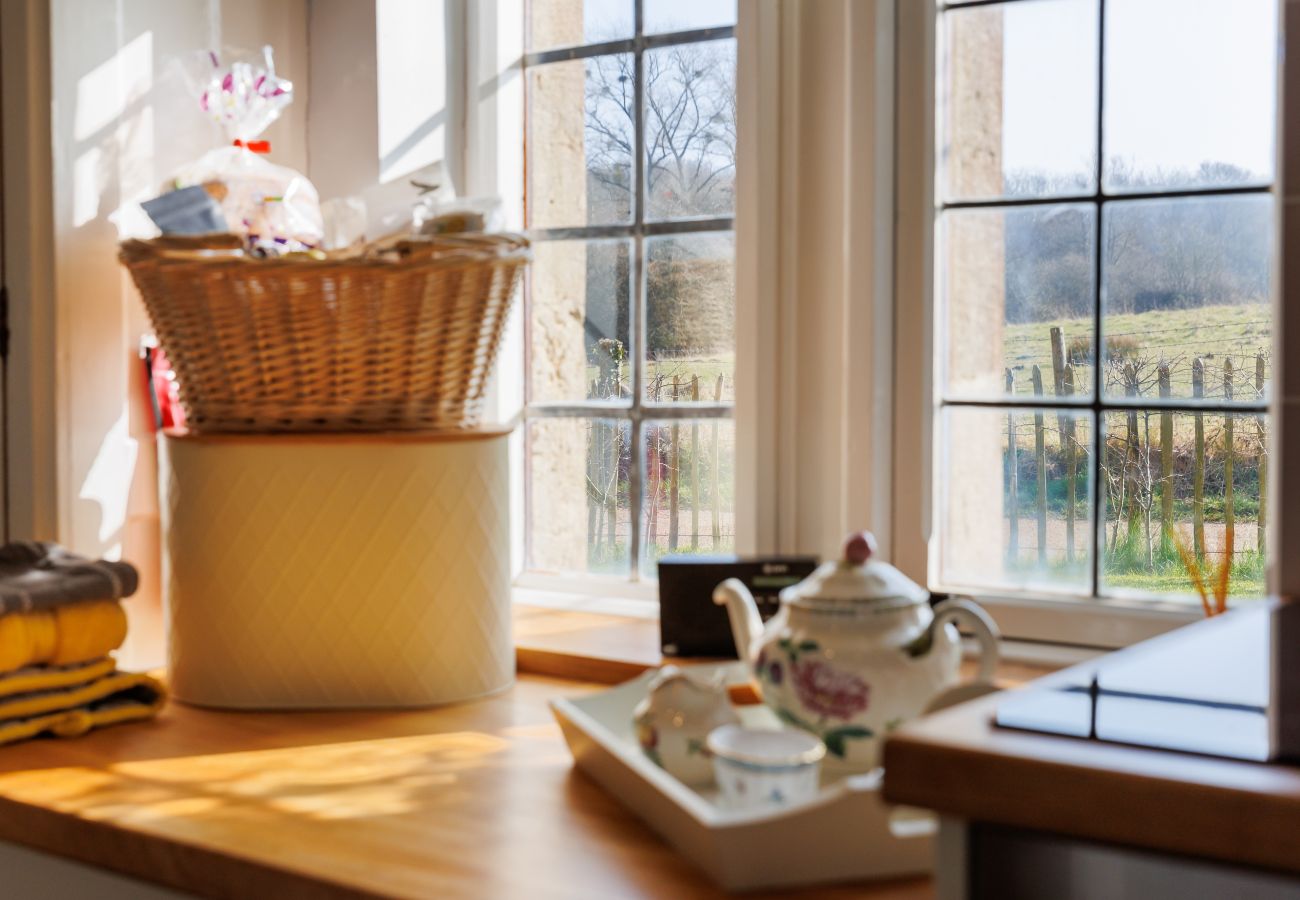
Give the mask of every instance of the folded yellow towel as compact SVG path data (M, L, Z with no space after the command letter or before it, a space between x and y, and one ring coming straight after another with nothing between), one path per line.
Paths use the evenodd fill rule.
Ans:
M78 602L48 610L37 610L0 615L0 672L10 672L34 665L63 666L102 658L122 644L127 632L126 616L119 601L112 600Z
M77 736L97 727L154 717L165 701L165 689L156 679L144 674L115 672L113 659L103 659L79 665L57 668L42 667L27 669L0 677L0 745L48 732L62 737Z
M0 675L0 704L11 702L13 698L38 692L76 688L115 672L115 660L106 657L88 662L61 667L38 666Z

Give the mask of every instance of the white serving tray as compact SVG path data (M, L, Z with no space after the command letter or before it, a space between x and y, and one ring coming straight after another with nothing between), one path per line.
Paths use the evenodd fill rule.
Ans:
M806 803L775 810L735 810L719 805L715 791L695 791L648 760L635 739L632 724L633 711L655 674L653 670L610 690L578 698L553 700L551 706L577 766L709 875L720 886L733 891L906 876L931 872L934 819L923 811L887 806L880 798L881 771L825 781L818 796ZM738 708L746 725L768 724L777 721L763 706ZM747 683L747 673L738 662L723 665L729 683ZM695 667L706 672L720 666Z

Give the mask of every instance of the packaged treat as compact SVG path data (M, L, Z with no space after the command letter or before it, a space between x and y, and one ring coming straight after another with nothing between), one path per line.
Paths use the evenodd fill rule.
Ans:
M413 218L413 232L418 235L425 236L471 232L494 232L502 230L503 213L501 199L494 197L465 197L446 200L435 198L424 198L415 208Z
M371 241L380 240L399 234L410 234L414 232L413 222L419 207L428 203L451 201L455 196L455 187L440 160L388 182L373 185L363 191L360 197L366 211L365 238Z
M324 249L341 253L361 248L365 240L367 208L365 202L359 197L352 196L324 201L321 206L324 223Z
M206 55L206 71L196 81L200 109L224 128L231 145L213 149L175 174L174 187L202 186L218 203L230 229L246 236L250 250L264 256L319 248L325 234L318 195L310 181L296 170L270 162L264 155L271 150L268 142L258 138L292 100L293 84L275 74L272 52L268 45L258 59L234 58L226 66L214 51Z
M200 185L169 192L141 204L144 210L158 227L162 234L207 234L227 231L227 226L220 207L211 194Z

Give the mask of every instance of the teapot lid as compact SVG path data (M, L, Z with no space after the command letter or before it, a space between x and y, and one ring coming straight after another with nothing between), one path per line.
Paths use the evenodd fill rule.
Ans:
M803 582L785 589L781 595L783 600L818 606L854 606L867 603L881 603L891 606L908 606L928 601L929 592L890 564L875 557L876 542L871 532L858 532L847 536L841 560L825 562Z

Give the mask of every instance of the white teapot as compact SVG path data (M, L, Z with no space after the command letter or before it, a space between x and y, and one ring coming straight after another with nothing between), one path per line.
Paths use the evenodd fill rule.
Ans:
M739 656L748 662L763 699L783 721L818 735L827 746L826 766L844 771L865 772L877 766L884 736L900 724L915 717L957 683L961 654L960 638L952 620L960 620L972 630L981 648L977 683L990 683L997 663L997 628L986 612L971 599L945 599L931 610L928 592L890 564L873 558L874 538L864 531L847 538L843 559L823 564L805 580L780 592L781 607L764 627L752 596L741 580L729 579L714 589L713 602L726 606Z

